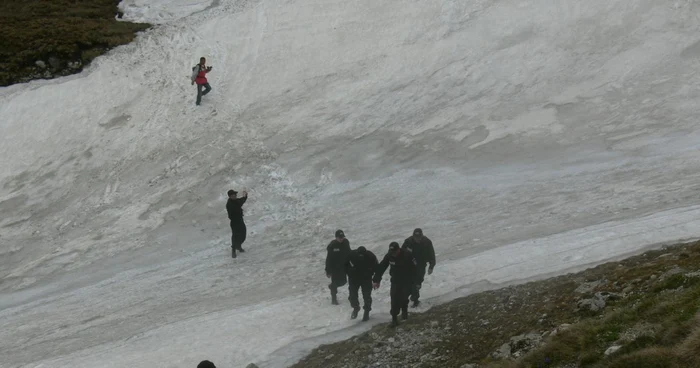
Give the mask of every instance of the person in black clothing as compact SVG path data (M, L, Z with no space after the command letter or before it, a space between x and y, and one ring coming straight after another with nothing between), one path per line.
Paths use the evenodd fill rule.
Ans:
M232 246L232 258L236 258L236 251L244 252L242 245L246 239L246 234L247 230L244 222L242 206L247 201L247 192L242 190L242 198L237 197L238 192L230 189L227 193L229 198L227 202L226 207L230 221L230 225L232 233L231 248Z
M391 327L399 326L398 315L401 311L403 321L408 318L408 300L411 288L415 281L416 271L416 261L410 252L402 250L397 242L392 242L387 253L379 264L373 278L373 285L374 289L379 288L382 277L388 266L390 266L391 286L390 292L391 302L391 308L390 313L392 317Z
M413 233L413 235L405 240L402 246L403 249L412 253L417 262L417 273L415 282L411 289L411 293L410 298L413 303L411 307L416 308L420 303L419 299L420 295L420 291L426 272L426 265L428 265L427 274L431 275L435 266L436 262L435 254L433 245L430 239L423 235L422 229L416 228Z
M362 320L366 322L369 318L369 313L371 309L372 301L371 295L372 287L372 277L378 265L377 257L373 253L362 246L350 252L345 265L349 283L349 300L353 309L351 316L352 320L356 318L360 309L358 294L358 289L362 289L364 315Z
M343 230L337 230L335 234L336 239L332 240L327 247L327 255L326 259L325 270L327 277L331 279L331 282L328 286L331 292L332 302L333 305L338 305L337 296L337 288L346 284L347 282L345 264L347 257L351 250L349 242L345 237Z

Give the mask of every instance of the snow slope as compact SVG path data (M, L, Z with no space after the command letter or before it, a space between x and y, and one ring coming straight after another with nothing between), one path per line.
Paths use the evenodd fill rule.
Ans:
M99 58L81 75L0 88L0 367L193 367L204 358L226 367L242 367L253 361L264 367L285 367L318 342L338 339L369 327L349 320L350 306L331 307L323 271L325 246L337 228L343 228L353 247L363 245L383 256L389 241L400 241L420 226L436 246L439 267L427 280L422 293L434 303L483 288L574 270L677 239L691 239L700 234L698 90L700 59L700 4L694 1L633 0L371 1L304 0L124 1L125 18L160 24L131 43ZM247 188L251 197L245 206L249 235L244 256L231 261L224 192L230 188ZM188 71L202 55L215 67L209 77L214 91L196 108ZM374 323L386 320L389 306L386 285L375 294Z

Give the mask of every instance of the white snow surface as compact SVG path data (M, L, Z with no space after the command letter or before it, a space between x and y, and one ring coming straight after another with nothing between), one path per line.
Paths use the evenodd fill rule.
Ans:
M401 241L419 226L435 244L439 264L423 285L424 307L480 290L576 270L673 241L695 239L700 232L700 133L697 127L700 114L700 5L694 0L437 0L433 1L259 0L128 0L121 5L126 19L158 23L130 44L112 50L79 75L0 88L0 367L194 367L205 358L222 367L287 367L319 343L341 339L388 318L388 285L375 292L372 324L350 321L346 290L341 292L342 306L331 306L323 270L325 247L337 228L343 228L353 248L362 244L382 257L390 241ZM247 188L251 197L244 206L249 232L245 254L232 261L224 191ZM188 74L201 55L214 67L209 77L213 90L198 108Z
M122 20L126 21L156 24L161 24L171 22L190 15L194 13L200 12L219 4L219 0L122 0L119 4L119 8L123 15Z

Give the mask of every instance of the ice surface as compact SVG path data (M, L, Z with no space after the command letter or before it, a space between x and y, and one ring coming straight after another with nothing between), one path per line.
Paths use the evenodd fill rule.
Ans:
M79 75L0 88L0 367L193 367L204 358L228 368L256 362L263 367L285 367L318 342L342 338L369 326L349 320L350 307L341 293L341 307L331 307L323 267L325 247L337 228L343 228L353 247L363 245L382 256L390 241L400 241L420 226L436 246L438 265L423 287L427 305L488 287L579 269L663 243L694 238L700 233L699 89L700 46L698 4L693 1L634 0L548 1L313 1L124 1L125 18L160 24L129 45L112 50ZM231 261L224 192L230 188L247 188L251 196L245 207L249 235L244 256ZM188 74L201 55L215 67L209 77L213 90L198 108ZM389 294L385 287L375 294L374 323L386 318Z

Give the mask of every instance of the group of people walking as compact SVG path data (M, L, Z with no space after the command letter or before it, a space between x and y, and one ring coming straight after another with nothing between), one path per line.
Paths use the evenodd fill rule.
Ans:
M371 293L380 287L383 275L389 267L391 285L390 289L392 326L397 326L399 313L404 321L408 316L409 298L414 308L420 304L420 290L426 274L431 275L436 263L434 248L431 240L423 234L422 229L416 228L411 236L405 239L401 246L396 242L391 242L387 253L380 262L374 253L362 246L352 250L343 230L336 230L334 239L328 244L325 266L326 275L331 281L329 285L332 305L338 305L338 288L347 284L349 289L349 299L352 309L351 319L357 318L360 310L359 293L361 289L364 305L363 322L368 320L372 305ZM242 246L246 239L247 230L243 217L243 204L247 201L248 195L246 191L238 192L232 189L227 192L228 198L226 206L232 234L231 241L232 257L237 258L237 252L245 252Z
M413 307L417 307L420 303L420 290L426 273L431 275L436 264L434 248L430 239L423 235L421 228L416 228L411 236L407 238L401 247L397 242L391 242L387 253L380 263L373 252L361 246L352 251L349 242L342 230L337 230L334 239L328 244L325 269L327 277L331 279L329 286L331 297L331 302L335 305L339 305L337 297L338 288L347 284L349 288L349 299L352 309L351 319L357 318L360 310L359 291L362 291L364 314L362 320L367 322L372 305L371 291L379 288L384 274L389 267L390 273L390 289L392 326L399 326L399 313L402 320L406 320L408 316L409 297Z

